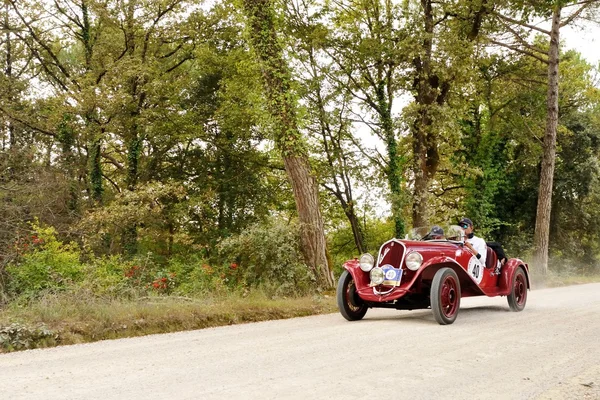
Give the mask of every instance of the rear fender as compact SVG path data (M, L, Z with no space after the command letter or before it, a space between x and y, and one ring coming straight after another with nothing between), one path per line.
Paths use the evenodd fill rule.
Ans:
M527 288L531 289L529 272L528 265L521 260L516 258L512 258L507 261L507 263L502 267L502 271L499 284L499 291L501 295L509 295L512 289L512 282L515 274L518 267L522 267L525 273L526 278L527 282Z

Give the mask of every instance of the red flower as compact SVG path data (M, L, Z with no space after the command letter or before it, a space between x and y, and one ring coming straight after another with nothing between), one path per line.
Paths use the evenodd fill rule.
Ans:
M238 264L237 263L233 263L230 265L230 269L235 270L238 268Z

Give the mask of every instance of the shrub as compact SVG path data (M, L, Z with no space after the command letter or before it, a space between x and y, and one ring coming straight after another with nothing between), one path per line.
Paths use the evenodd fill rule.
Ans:
M126 262L121 256L111 256L91 259L84 269L84 277L79 286L79 288L99 297L107 297L111 298L124 297L129 298L136 293L135 287L142 287L143 285L141 281L136 285L132 282L135 278L132 273L138 271L139 266L131 262Z
M192 257L185 260L174 258L169 261L167 268L169 274L174 274L174 276L168 278L166 282L172 282L173 289L173 293L186 296L190 295L195 296L213 294L223 294L235 291L237 286L243 286L236 269L232 269L222 265L216 265L209 262L200 257Z
M4 327L0 327L0 347L8 351L37 348L38 347L45 347L54 345L59 341L59 336L44 326L35 327L35 328L15 323Z
M22 248L23 252L19 258L7 266L6 271L8 275L8 294L12 297L22 296L28 298L38 297L43 292L62 291L74 282L80 281L83 275L83 266L80 260L80 251L76 243L65 244L57 240L55 228L49 227L42 228L36 224L32 224L35 233L25 240L19 241L16 245Z
M303 262L299 247L299 230L297 224L287 224L280 222L267 221L253 225L240 234L229 238L221 242L219 246L219 252L223 262L223 269L230 269L235 264L235 277L238 281L253 287L260 287L268 293L279 295L298 295L308 293L314 289L314 276Z

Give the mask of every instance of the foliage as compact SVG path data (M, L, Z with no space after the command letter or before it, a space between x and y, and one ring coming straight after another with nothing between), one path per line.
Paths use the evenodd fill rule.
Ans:
M9 276L7 287L7 293L12 297L35 298L43 292L52 292L63 291L75 283L81 281L83 274L83 269L80 259L81 253L76 243L65 244L57 239L55 229L51 227L44 228L32 223L34 235L14 245L23 249L23 253L21 257L7 266L6 270Z
M7 326L0 326L0 347L7 351L30 349L41 347L46 347L54 345L58 342L59 336L44 326L32 327L16 323L13 323Z
M296 295L308 293L313 286L315 275L307 270L302 260L302 256L299 250L299 239L296 223L286 223L282 221L271 220L264 223L253 225L238 235L233 236L221 242L219 247L222 260L226 263L235 264L241 279L249 286L263 288L265 291L279 295Z
M361 254L357 250L352 241L352 232L343 224L337 229L328 234L331 256L333 260L333 269L336 277L339 277L343 270L342 266L344 262L351 259L360 257ZM394 236L394 221L389 219L387 221L372 217L365 218L363 227L367 244L366 251L372 254L376 254L382 244Z

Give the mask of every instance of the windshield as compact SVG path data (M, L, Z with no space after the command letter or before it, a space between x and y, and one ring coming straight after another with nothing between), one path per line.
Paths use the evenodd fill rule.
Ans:
M406 236L406 239L410 240L425 241L448 241L446 240L455 241L463 241L464 231L458 225L433 225L431 226L425 226L413 228Z

